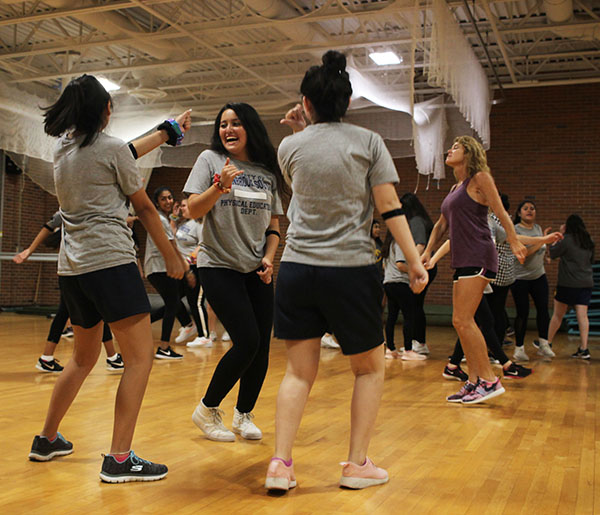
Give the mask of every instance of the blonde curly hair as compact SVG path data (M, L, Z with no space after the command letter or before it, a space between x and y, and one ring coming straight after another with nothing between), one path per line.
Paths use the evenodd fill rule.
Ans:
M476 173L481 172L491 173L487 161L486 153L481 144L474 138L470 136L460 136L455 138L454 143L458 143L463 146L465 155L467 172L470 177L473 177Z

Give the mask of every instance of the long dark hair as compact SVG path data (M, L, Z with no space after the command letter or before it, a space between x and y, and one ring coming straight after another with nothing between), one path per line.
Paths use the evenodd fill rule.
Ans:
M155 205L158 211L162 211L159 206L159 198L163 191L168 191L174 199L173 191L168 187L166 186L159 186L159 187L155 189L153 193L153 198L152 196Z
M85 74L70 81L57 101L49 107L42 108L44 112L44 131L51 136L60 136L71 128L75 128L75 135L86 135L79 147L84 147L92 143L106 123L106 111L108 103L112 103L111 96L94 76Z
M589 234L581 217L576 214L572 214L567 218L566 223L565 234L571 234L581 249L591 250L593 255L595 245Z
M386 259L389 257L391 245L394 239L392 233L388 230L385 237L382 247L381 252L383 258Z
M346 68L346 57L338 51L329 50L322 57L323 64L319 66L312 66L306 73L302 81L300 89L302 95L309 99L315 109L317 117L316 123L323 122L339 122L346 112L352 92L352 88Z
M211 150L226 156L229 154L223 145L219 132L222 113L228 109L233 110L242 124L246 132L247 138L246 147L249 159L253 162L259 164L273 174L276 178L278 192L282 198L289 196L289 189L283 178L278 162L275 149L269 138L266 128L256 110L250 105L246 103L237 103L231 102L224 105L216 116L211 141Z
M514 217L513 222L515 225L521 222L521 220L520 211L523 206L528 203L533 205L537 212L537 207L534 201L532 200L526 199L522 201L521 201L517 207Z
M411 193L405 193L400 199L404 211L407 219L410 221L413 217L418 216L422 218L425 222L426 234L428 239L432 231L434 225L426 209L415 194Z

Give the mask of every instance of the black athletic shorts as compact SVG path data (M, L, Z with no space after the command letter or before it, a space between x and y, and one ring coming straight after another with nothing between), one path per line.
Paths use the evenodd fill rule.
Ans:
M454 283L461 278L480 277L485 279L492 280L496 278L497 273L482 267L463 267L455 269L453 279Z
M378 267L374 265L359 267L327 267L307 265L290 262L282 262L278 273L275 296L275 337L286 340L298 340L319 338L326 332L333 332L344 354L349 355L364 352L383 344L382 313L383 290Z
M134 315L151 312L148 297L136 263L130 263L75 276L59 276L60 289L63 296L73 325L89 328L94 326L101 320L111 323Z
M555 300L562 303L570 306L581 305L589 306L592 295L592 288L584 288L568 287L557 285L555 295Z

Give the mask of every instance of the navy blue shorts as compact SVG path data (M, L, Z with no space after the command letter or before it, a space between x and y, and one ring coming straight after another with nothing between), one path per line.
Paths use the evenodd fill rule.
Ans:
M461 267L456 269L453 278L454 283L461 278L480 277L485 279L492 280L496 278L497 273L482 267Z
M589 306L592 295L592 288L582 288L568 287L557 285L555 295L555 300L570 306L581 305Z
M319 338L326 332L333 332L344 354L350 355L364 352L383 344L382 306L383 292L378 266L374 265L359 267L322 267L282 261L278 274L275 297L275 337L286 340L298 340Z
M59 276L60 291L63 296L73 325L89 328L93 327L102 320L108 323L115 322L134 315L151 312L148 297L136 263L130 263L75 276Z

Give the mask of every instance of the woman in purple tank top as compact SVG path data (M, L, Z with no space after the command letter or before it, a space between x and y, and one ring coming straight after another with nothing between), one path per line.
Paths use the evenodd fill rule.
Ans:
M435 225L423 256L424 262L430 259L432 249L439 243L448 228L450 235L451 266L455 269L453 291L453 324L462 343L469 367L470 378L457 394L447 397L448 402L461 402L465 404L475 404L502 394L504 390L499 380L492 371L487 354L485 340L474 319L475 312L482 298L484 289L496 275L498 264L496 251L487 222L488 206L497 215L506 231L508 241L514 254L521 262L525 259L526 249L518 240L510 217L503 207L487 163L485 151L474 138L467 136L457 137L446 158L446 164L452 167L457 182L442 204L442 213Z

